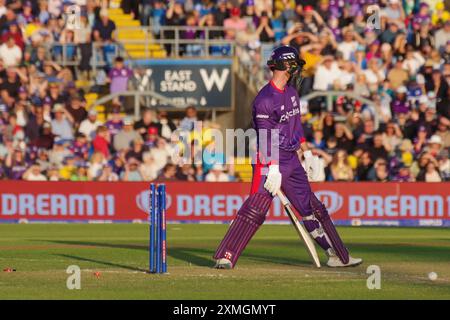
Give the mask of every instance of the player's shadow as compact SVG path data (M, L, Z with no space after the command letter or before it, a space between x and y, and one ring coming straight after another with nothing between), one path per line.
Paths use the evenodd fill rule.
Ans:
M126 269L128 270L142 272L148 272L148 270L140 268L127 265L121 264L95 259L65 254L54 254L57 256L73 260L75 260L92 263L103 265L111 267Z
M205 248L179 247L170 247L169 245L167 252L168 256L178 260L195 266L210 267L214 264L213 258L214 250ZM82 247L109 248L116 249L139 250L148 251L148 245L132 244L118 244L102 242L82 241L52 240L47 240L42 239L32 241L42 241L59 244ZM267 251L260 254L256 253L250 248L244 254L245 259L272 264L275 260L277 264L292 265L309 265L310 261L307 259L305 260L300 257L289 257L280 255L274 256L267 254ZM142 271L144 270L130 266L104 261L76 256L72 255L72 256L65 254L66 258L71 258L83 261L91 262L128 269L135 271Z
M210 267L214 265L213 256L214 252L213 250L198 248L174 248L168 251L168 255L176 259L181 260L194 265L199 266L203 266ZM303 260L297 257L291 258L280 256L273 256L269 255L265 252L261 254L246 251L243 255L243 259L273 264L275 260L277 264L291 265L296 266L304 264L309 266L311 262L308 260ZM205 256L210 258L204 258Z
M177 247L169 247L167 251L168 256L197 266L212 266L212 256L214 252L212 250ZM51 240L50 240L32 240L35 241L42 241L65 245L87 247L120 249L143 250L148 252L149 248L148 245L130 244L117 244L102 242L80 241ZM122 267L134 270L134 268L129 266L117 265L108 262L104 262L103 264L107 265L108 263L112 266ZM204 257L206 256L211 257L210 259ZM81 260L85 258L77 257ZM87 257L85 261L90 261ZM89 262L96 262L96 260L93 260ZM102 260L97 262L102 263Z

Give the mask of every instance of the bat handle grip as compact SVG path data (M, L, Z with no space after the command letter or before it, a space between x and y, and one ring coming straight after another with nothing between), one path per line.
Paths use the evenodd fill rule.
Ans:
M289 204L289 203L288 199L286 197L281 190L281 189L277 191L277 195L282 203L284 207L285 206Z

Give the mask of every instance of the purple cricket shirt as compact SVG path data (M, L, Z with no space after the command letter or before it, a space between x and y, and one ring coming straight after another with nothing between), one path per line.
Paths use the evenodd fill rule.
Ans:
M295 152L300 148L300 144L305 141L304 133L301 122L300 105L298 93L293 87L288 85L282 90L276 87L271 81L260 90L253 103L252 111L253 113L253 128L258 132L258 149L261 155L262 162L278 162L278 159L271 159L271 148L278 147L281 152L285 151L289 153ZM260 129L268 129L268 137L267 141L262 141L259 132ZM271 129L278 129L279 139L277 139L273 132L269 133Z

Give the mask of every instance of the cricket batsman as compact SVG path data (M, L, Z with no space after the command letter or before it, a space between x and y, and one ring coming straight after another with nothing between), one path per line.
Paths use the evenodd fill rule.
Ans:
M221 269L230 269L234 267L239 257L252 237L263 223L273 198L280 188L303 219L305 228L326 253L328 257L327 266L332 267L342 267L355 266L362 263L362 259L352 258L343 243L325 207L311 190L308 177L315 177L320 167L319 160L308 148L301 123L300 106L299 98L296 87L301 83L301 73L305 61L300 58L296 49L289 46L280 46L273 51L267 63L273 74L271 81L260 90L253 103L252 110L253 126L257 133L258 151L253 169L251 193L240 209L219 246L214 256L216 263L215 267ZM305 158L305 170L300 162L299 155L300 150ZM261 139L261 131L267 132L266 139Z

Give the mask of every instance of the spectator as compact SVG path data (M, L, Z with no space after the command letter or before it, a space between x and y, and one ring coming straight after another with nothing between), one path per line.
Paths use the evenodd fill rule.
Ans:
M387 160L388 158L388 151L386 150L385 141L383 141L383 137L382 133L378 132L373 137L373 146L369 147L368 151L373 159L377 159L381 158Z
M177 174L176 166L173 164L166 164L163 169L161 174L158 176L157 181L163 182L170 181L176 181L176 172Z
M108 12L105 8L100 11L100 18L95 24L93 30L93 40L97 42L109 43L115 41L115 34L116 26L114 22L108 18Z
M394 176L392 180L398 182L414 182L414 180L415 180L410 171L410 168L404 164L402 163L401 163L398 169L398 172L396 176Z
M88 174L93 180L97 180L100 176L102 172L103 168L106 163L106 160L103 154L99 152L92 154L88 170Z
M437 157L439 168L438 166L443 181L449 181L450 179L450 164L449 153L448 149L443 149Z
M74 156L70 154L64 158L63 163L59 170L59 176L64 180L70 180L71 177L75 172L77 168L76 164L76 160Z
M110 71L108 76L110 83L110 94L124 92L128 89L128 83L129 79L133 76L132 70L128 68L124 65L124 59L121 57L117 57L115 60L114 67Z
M47 180L50 181L59 181L60 179L59 171L57 167L53 165L47 171Z
M146 139L149 128L156 128L159 135L161 127L158 122L154 121L154 112L150 109L146 108L144 111L141 119L134 123L134 130L139 133L142 137L142 139Z
M133 128L133 121L131 118L127 118L124 120L124 124L122 130L120 131L115 135L113 145L116 152L129 148L131 144L131 142L139 137L139 133L136 132Z
M274 40L275 32L273 31L271 23L269 18L267 12L263 12L260 17L259 24L256 30L256 34L260 35L259 36L259 40L262 42L273 42Z
M343 42L339 43L337 49L337 50L343 54L344 61L345 60L349 60L351 56L355 53L358 47L358 43L355 39L355 35L357 35L350 29L348 28L343 31L344 36L343 38Z
M313 137L312 144L315 148L324 149L326 144L325 145L325 141L323 138L323 131L319 129L318 129L314 131Z
M393 122L389 122L386 127L386 132L383 133L383 144L388 152L392 152L393 151L399 146L402 141L402 133L400 129L397 124Z
M156 147L151 149L150 151L151 157L152 157L154 161L155 169L158 171L164 168L168 162L169 160L170 155L170 151L165 140L161 138L157 140Z
M71 98L67 107L66 108L67 112L71 115L74 121L74 125L77 129L83 121L87 118L87 112L82 102L82 100L80 96L77 95L72 97Z
M436 165L436 161L429 161L426 166L424 170L423 168L419 173L417 177L417 181L432 182L442 182L442 179Z
M377 91L379 86L383 81L385 78L384 71L381 65L380 66L380 62L377 58L373 58L369 60L368 65L368 69L364 71L366 82L370 91L372 92Z
M387 164L384 162L382 162L375 166L374 167L374 177L372 181L381 182L388 182L389 180L389 172L387 168Z
M128 151L125 156L125 159L129 160L127 159L133 158L141 162L143 161L143 154L145 150L144 149L144 143L143 139L139 137L132 141L131 150Z
M177 180L182 181L196 181L195 170L193 166L189 164L184 164L177 169L179 169L177 172L176 176Z
M247 27L247 23L245 19L241 18L241 12L239 8L237 7L233 7L230 11L230 17L226 19L225 19L223 24L225 28L225 38L230 40L235 39L237 34L242 31L244 31Z
M164 138L168 141L171 139L172 134L177 128L175 124L173 122L168 116L167 112L162 110L158 113L158 117L160 128L159 133L160 131L160 136Z
M121 177L120 177L122 181L143 181L143 177L139 169L139 161L133 158L130 158L125 166L125 171L122 172Z
M18 23L15 21L13 21L9 23L8 28L1 36L1 39L3 43L7 43L10 37L14 38L14 42L20 49L22 54L25 48L25 42L20 28L19 27ZM17 52L14 54L19 55Z
M407 72L404 67L404 63L403 58L399 57L398 57L395 64L394 68L389 71L387 77L390 82L392 88L395 90L404 85L409 78L409 76Z
M78 130L86 136L89 141L91 141L94 137L95 133L97 129L102 124L101 122L97 120L97 112L95 109L91 109L88 113L88 117L84 120L81 123Z
M165 17L165 21L167 26L181 26L185 25L185 14L183 6L183 1L173 0L169 0L168 6ZM175 39L175 32L171 30L164 31L164 38L169 39ZM171 54L172 48L170 44L165 44L165 48L169 56Z
M331 56L325 56L322 61L317 68L316 74L315 75L313 89L323 91L328 90L332 90L334 86L336 81L340 78L340 70L337 64Z
M102 181L113 182L119 181L119 176L114 172L111 164L105 164L105 165L103 168L101 176L98 179L98 181Z
M75 137L75 141L72 144L69 149L71 152L77 159L78 160L82 161L87 160L89 151L89 147L87 143L88 141L83 133L77 133Z
M190 131L194 130L195 124L198 121L197 116L197 111L195 107L193 106L188 106L185 111L185 117L181 120L180 125L180 129Z
M92 145L94 150L94 152L98 152L102 154L105 158L109 158L110 154L110 146L111 138L110 133L106 127L104 126L98 126L96 130L96 134L95 137L92 141Z
M72 116L69 114L62 104L55 104L53 110L54 114L54 118L52 121L51 126L52 130L52 134L66 140L73 140L73 125L72 127L73 120Z
M224 170L223 166L220 164L216 164L211 167L211 168L208 174L206 175L205 180L207 182L229 182L229 176L223 172Z
M53 147L49 154L49 159L51 163L57 166L61 166L62 165L64 160L67 156L71 155L71 153L68 148L66 148L65 144L66 144L65 140L61 139L60 137L56 138L54 142Z
M116 37L115 30L116 32L116 26L114 22L108 18L108 13L107 9L102 9L100 12L100 19L95 22L92 33L93 41L100 43L102 43L103 57L105 61L109 64L112 62L112 57L115 53L116 48L114 44Z
M36 139L32 140L31 140L30 144L35 146L39 148L43 148L48 150L53 148L54 141L55 137L53 133L52 132L52 128L50 123L45 121L42 125L42 131L40 135L38 135Z
M46 176L41 173L41 169L39 165L37 164L32 164L24 173L22 179L28 181L47 181L47 180Z
M335 126L335 135L337 143L337 147L340 149L346 150L348 151L352 151L353 147L353 135L349 129L342 123L336 123Z
M372 160L369 152L365 151L363 151L360 158L359 158L356 175L358 181L368 181L369 179L369 172L371 171L372 167Z
M111 117L105 124L105 125L108 130L111 137L112 140L116 134L121 131L121 130L123 126L123 121L122 116L120 113L120 105L114 105L112 109Z
M426 148L428 153L434 157L438 157L436 156L441 152L443 143L441 137L437 135L432 135L434 136L431 136L427 143L427 144Z
M450 130L449 132L450 123L449 119L442 116L439 120L437 130L435 134L441 138L443 148L449 148L450 146Z
M88 165L85 163L83 162L78 164L76 169L74 173L71 175L70 180L71 181L90 181L91 179L90 175L89 177Z
M139 171L141 172L144 181L152 181L156 179L158 175L158 170L153 157L151 153L149 152L145 152L142 157L143 161L140 166Z
M7 67L15 67L19 65L22 59L22 51L21 49L16 43L13 35L10 35L6 40L6 42L1 45L0 48L0 57L3 61L4 65Z
M342 150L339 150L334 154L332 162L330 166L331 174L332 179L335 181L352 181L353 179L353 171L348 162L347 155L346 151Z

